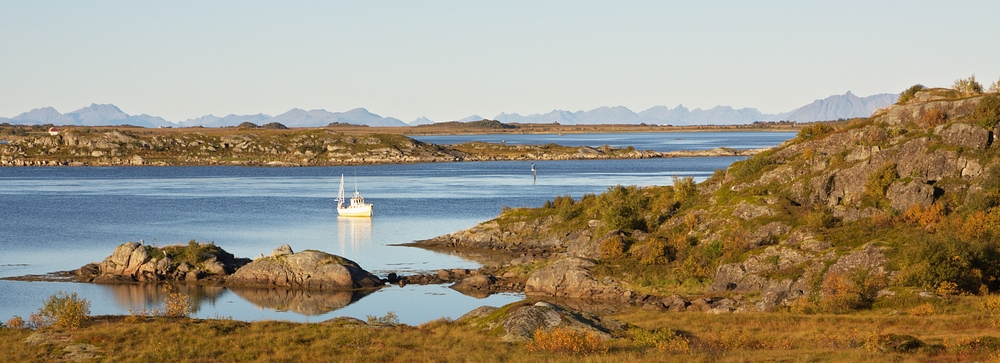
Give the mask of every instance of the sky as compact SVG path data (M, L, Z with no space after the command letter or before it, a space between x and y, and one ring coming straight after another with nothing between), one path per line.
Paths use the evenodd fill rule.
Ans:
M1000 78L1000 34L994 29L1000 1L358 1L0 1L0 117L10 117L35 108L51 106L65 113L97 103L112 103L131 115L148 114L176 122L207 115L281 114L293 108L341 112L360 107L407 122L423 116L435 121L457 120L474 114L491 118L502 112L526 115L554 110L588 110L603 106L625 106L637 112L657 105L706 109L719 105L756 108L765 113L786 112L821 98L850 91L859 96L900 92L916 83L942 88L973 74L986 87Z

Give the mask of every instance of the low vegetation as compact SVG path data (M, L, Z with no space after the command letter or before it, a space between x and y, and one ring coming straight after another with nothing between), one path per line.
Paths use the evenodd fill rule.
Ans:
M73 347L86 347L84 359L121 362L184 361L224 362L285 361L399 362L408 361L545 362L613 362L645 360L675 362L705 361L722 362L767 361L886 361L909 362L940 361L995 361L1000 344L1000 304L996 298L952 297L949 302L901 297L865 311L839 315L784 312L745 314L663 313L639 309L623 309L610 317L635 325L622 336L605 340L593 334L560 327L536 332L533 339L523 343L502 343L497 334L460 322L442 319L415 326L393 323L394 316L370 317L368 323L355 320L334 320L318 323L298 323L273 321L243 322L226 319L193 319L182 317L153 317L138 319L109 316L90 317L76 330L53 326L31 329L8 322L0 330L0 357L5 361L56 361L69 359Z

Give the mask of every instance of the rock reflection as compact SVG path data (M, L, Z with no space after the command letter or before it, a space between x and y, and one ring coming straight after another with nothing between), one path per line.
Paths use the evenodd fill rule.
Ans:
M375 291L374 290L337 291L267 288L230 287L229 289L237 295L259 307L273 309L277 311L289 311L305 315L319 315L345 307Z
M161 307L164 303L164 298L172 291L181 292L191 297L194 302L194 313L204 303L215 303L225 289L221 286L203 285L191 285L183 284L173 287L177 290L163 290L166 285L160 284L110 284L108 285L98 285L111 292L114 297L115 303L120 308L137 312L146 309L155 309Z
M350 252L358 252L363 246L371 244L372 240L372 219L369 217L337 217L338 242L340 247L340 255L344 255Z

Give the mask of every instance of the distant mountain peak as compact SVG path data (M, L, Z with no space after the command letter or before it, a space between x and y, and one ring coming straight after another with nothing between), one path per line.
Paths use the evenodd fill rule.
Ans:
M729 106L716 106L709 109L688 109L680 103L674 108L659 105L637 113L624 106L602 106L586 111L555 110L523 116L517 113L501 113L493 119L505 123L620 124L636 124L641 123L683 125L746 124L758 121L776 121L781 120L805 122L831 120L870 116L877 109L895 103L898 94L881 94L865 97L858 97L849 90L842 95L833 95L785 113L763 114L754 108L735 109ZM342 112L332 112L321 109L305 110L296 107L274 117L261 113L253 115L240 115L230 114L221 118L212 114L179 122L173 122L145 114L134 116L129 115L113 104L93 104L63 115L52 107L37 108L9 119L0 118L0 122L29 124L80 125L92 126L128 124L145 127L168 126L201 126L214 127L235 126L245 122L260 124L268 122L278 122L290 127L319 127L334 123L345 123L374 126L401 126L434 123L426 117L421 117L409 123L405 123L396 118L380 116L361 107ZM487 119L478 115L472 115L457 121L465 122L478 121Z

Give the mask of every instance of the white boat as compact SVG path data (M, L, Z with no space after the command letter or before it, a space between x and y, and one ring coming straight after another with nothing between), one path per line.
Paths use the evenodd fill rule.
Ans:
M338 202L337 209L339 215L349 217L370 217L372 214L372 204L368 203L365 203L364 199L357 190L357 186L348 206L343 206L343 204L346 200L344 190L344 176L342 175L338 196L336 200Z

